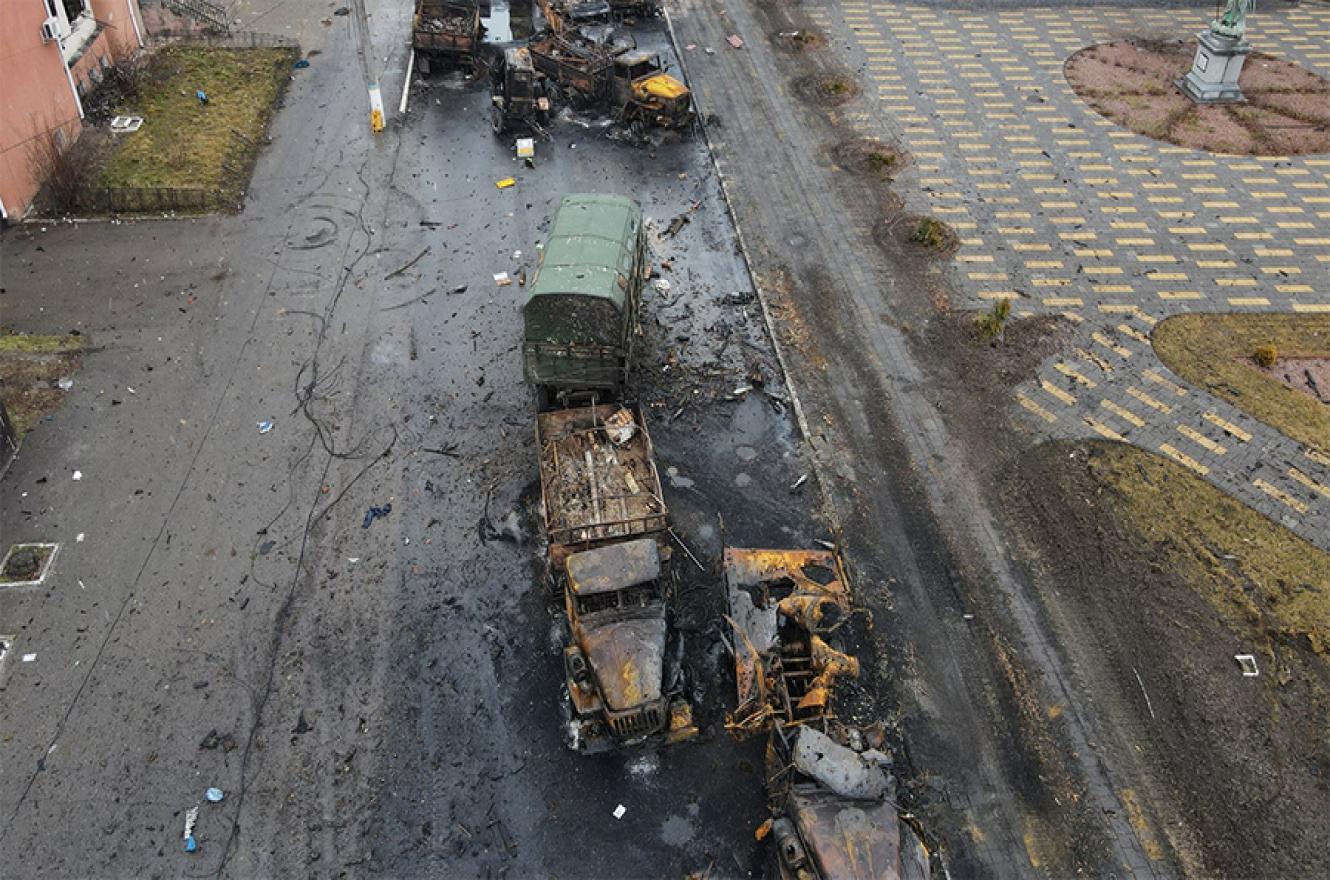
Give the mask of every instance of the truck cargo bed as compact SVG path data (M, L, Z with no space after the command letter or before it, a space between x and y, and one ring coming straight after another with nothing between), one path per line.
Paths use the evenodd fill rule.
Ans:
M606 404L544 413L537 416L537 443L539 451L543 511L552 559L558 559L570 551L663 531L667 526L667 515L651 442L637 405Z

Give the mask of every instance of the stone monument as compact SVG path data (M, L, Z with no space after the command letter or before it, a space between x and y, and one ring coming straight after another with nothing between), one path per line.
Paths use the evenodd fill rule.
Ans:
M1254 5L1254 0L1226 0L1224 11L1220 18L1211 22L1207 30L1198 35L1198 46L1192 69L1176 85L1196 103L1217 103L1240 102L1244 100L1238 81L1245 58L1251 51L1251 46L1245 39L1245 18Z

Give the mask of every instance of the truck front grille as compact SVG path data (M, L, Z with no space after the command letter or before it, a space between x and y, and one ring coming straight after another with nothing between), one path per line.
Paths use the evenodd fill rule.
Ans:
M652 706L637 711L613 716L609 718L610 725L616 737L620 739L633 739L654 733L661 729L662 717L660 707Z

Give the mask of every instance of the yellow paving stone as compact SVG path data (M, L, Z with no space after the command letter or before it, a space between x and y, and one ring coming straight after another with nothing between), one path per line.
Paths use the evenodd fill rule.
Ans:
M1083 306L1083 299L1075 297L1048 297L1041 300L1046 306L1055 308L1078 307Z
M1203 476L1209 474L1209 468L1167 443L1162 443L1159 448L1164 454L1186 467Z
M1227 433L1239 441L1244 443L1249 442L1252 438L1251 434L1239 426L1224 419L1212 411L1208 411L1203 414L1204 419Z
M1300 514L1305 514L1308 509L1308 505L1261 478L1258 478L1252 481L1252 485L1289 507Z
M1057 416L1026 396L1022 393L1018 393L1017 398L1019 402L1024 408L1037 415L1048 423L1053 423L1057 421Z
M1230 306L1239 307L1265 307L1270 305L1271 301L1265 297L1230 297L1226 299Z
M1128 394L1142 403L1164 414L1169 414L1173 411L1173 407L1162 402L1135 386L1130 386L1126 389Z
M1330 303L1293 303L1292 308L1293 312L1306 313L1330 313Z
M1098 344L1106 348L1125 359L1131 357L1133 353L1131 350L1117 343L1102 332L1097 331L1092 334L1092 339Z
M1184 281L1189 280L1187 273L1177 272L1170 272L1150 271L1144 276L1148 279L1154 281Z
M1088 416L1083 419L1085 423L1102 436L1108 439L1118 441L1124 440L1123 436L1117 432L1100 422Z
M1088 388L1093 388L1097 387L1097 383L1069 365L1061 362L1054 363L1054 369Z
M1101 399L1101 407L1114 414L1138 428L1144 427L1145 421L1134 413L1122 406L1108 399Z
M1119 323L1116 329L1125 335L1143 344L1147 345L1151 344L1149 337L1129 325L1125 323ZM1108 311L1106 308L1102 310Z
M1275 288L1277 292L1287 294L1309 294L1315 292L1311 285L1303 284L1276 284Z
M1226 453L1226 447L1214 441L1210 438L1186 424L1179 424L1176 429L1184 436L1206 449L1217 455L1222 455Z
M1177 396L1185 396L1188 391L1184 388L1161 374L1152 368L1148 368L1141 373L1146 379L1171 391Z
M1256 279L1248 278L1215 278L1214 282L1217 286L1224 287L1254 287L1260 285Z
M1221 242L1188 242L1187 246L1189 250L1197 252L1228 252L1229 248Z
M1116 294L1119 293L1133 293L1134 289L1131 285L1113 284L1094 284L1091 289L1096 293Z
M1074 349L1075 354L1083 360L1093 364L1106 374L1114 372L1114 366L1109 361L1095 353L1082 348L1078 347Z
M1043 390L1063 403L1068 406L1072 406L1077 402L1077 398L1068 392L1045 379L1041 379L1040 384Z
M1304 455L1311 460L1330 468L1330 455L1318 450L1306 447L1303 451Z
M1310 489L1327 498L1330 498L1330 487L1318 482L1300 470L1295 467L1290 467L1287 473L1293 479Z

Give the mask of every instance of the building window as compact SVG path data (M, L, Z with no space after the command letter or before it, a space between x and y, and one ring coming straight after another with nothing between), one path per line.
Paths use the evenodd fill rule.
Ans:
M66 17L68 21L72 22L85 12L87 8L85 0L61 0Z

